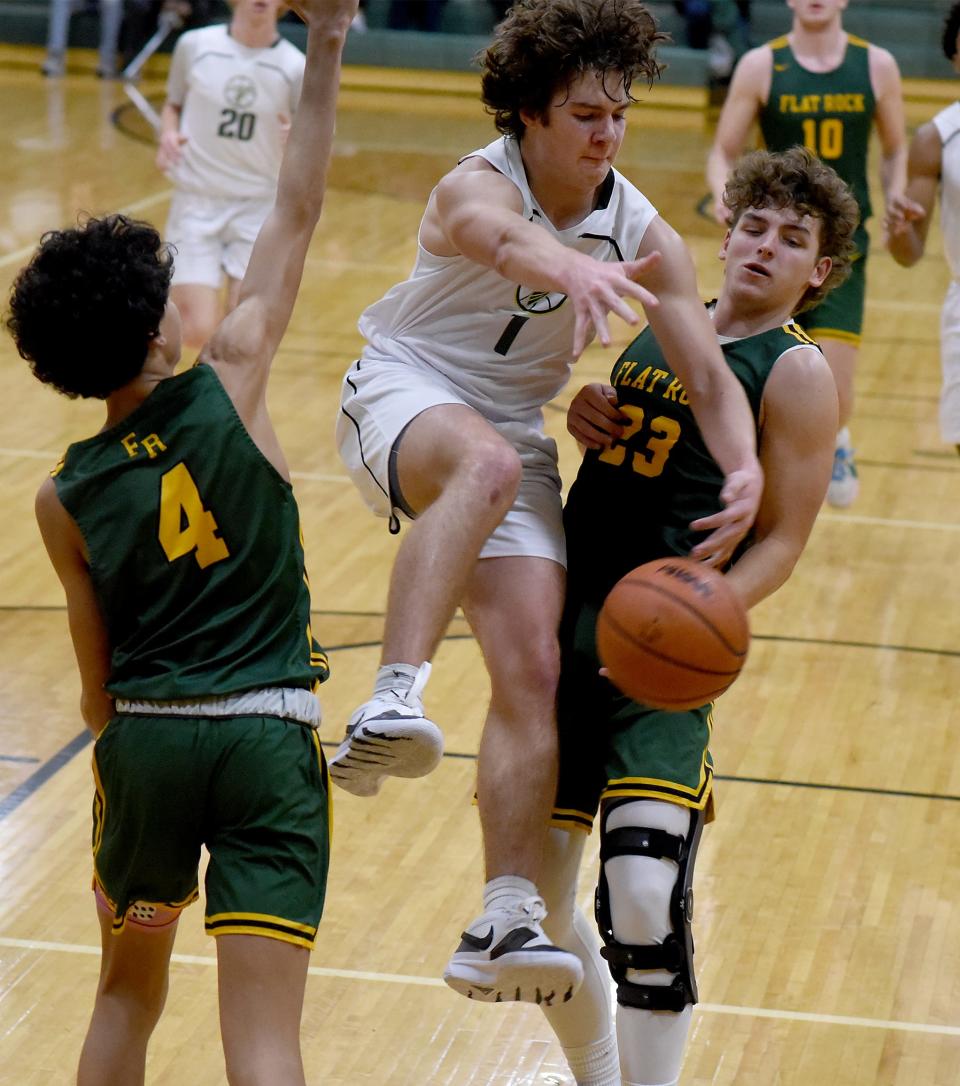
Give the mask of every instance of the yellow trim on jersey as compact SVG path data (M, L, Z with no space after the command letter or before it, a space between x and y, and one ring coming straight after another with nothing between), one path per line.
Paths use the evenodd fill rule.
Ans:
M802 343L816 347L818 345L812 337L798 325L792 322L790 322L781 326L783 331L788 334L793 336Z
M312 728L312 736L320 770L327 796L327 838L328 848L332 841L334 817L334 809L331 782L329 770L317 730Z
M860 346L862 335L844 330L829 328L821 328L817 327L808 330L811 335L815 336L818 341L821 339L829 339L838 340L856 347Z
M294 945L303 947L309 950L313 949L315 937L298 936L274 929L263 928L256 926L246 927L238 924L225 927L219 927L214 930L207 929L208 934L215 938L227 934L252 935L279 940Z
M312 935L316 934L317 929L315 925L306 924L267 914L244 912L228 912L206 916L205 921L207 926L226 920L239 921L259 921L265 923L273 924Z
M603 800L627 798L641 798L673 803L677 805L697 810L704 810L707 805L712 794L712 774L709 785L703 796L698 799L689 799L675 794L657 790L640 788L621 787L605 790L602 795Z
M575 809L568 809L554 808L550 820L550 825L567 830L575 829L590 834L592 830L594 817L590 813Z
M94 871L94 879L95 889L99 889L101 895L114 914L112 922L112 934L119 935L125 928L129 911L137 904L143 904L151 907L172 910L182 910L199 899L199 889L195 888L188 897L179 902L167 902L147 901L143 899L137 899L129 904L122 915L116 915L116 904L106 891L96 871Z
M93 814L94 827L92 849L92 853L95 860L101 846L106 812L106 799L102 783L100 779L94 751L91 757L91 763L95 786L95 798Z
M52 468L49 472L50 477L56 477L63 469L65 465L65 453L58 461L53 469Z
M854 45L858 47L869 48L870 42L853 34L847 33L848 44Z
M787 35L783 35L774 39L773 39L766 43L772 50L780 49L789 46L789 40Z

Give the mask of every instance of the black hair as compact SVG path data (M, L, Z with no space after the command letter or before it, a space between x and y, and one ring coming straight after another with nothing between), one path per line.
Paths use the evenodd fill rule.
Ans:
M28 361L35 376L67 396L103 399L136 377L143 368L151 341L157 334L167 303L173 267L171 253L152 225L116 213L102 218L91 218L74 228L47 232L30 262L19 272L12 286L6 325L22 358Z

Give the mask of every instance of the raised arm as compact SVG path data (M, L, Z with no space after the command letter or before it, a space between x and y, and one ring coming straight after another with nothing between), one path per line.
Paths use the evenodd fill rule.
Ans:
M906 185L907 161L907 146L902 86L899 69L893 56L885 49L871 45L868 57L871 81L876 102L875 122L881 145L880 177L887 205L893 198L902 196Z
M624 299L632 297L648 308L657 305L655 295L634 280L655 264L658 256L650 251L645 259L620 262L600 261L564 246L542 227L523 218L521 195L514 184L482 159L469 159L450 173L437 185L426 210L420 236L427 249L437 255L462 255L528 287L566 293L576 315L573 355L578 357L595 331L604 347L611 341L606 315L614 312L629 324L637 325L639 318Z
M301 13L308 26L306 62L302 94L285 149L278 182L276 203L259 233L240 289L237 307L228 314L201 353L201 360L213 364L245 423L252 425L263 412L269 366L290 319L301 281L307 250L321 212L332 145L342 49L358 0L307 0Z
M645 275L645 283L657 295L659 305L647 311L648 320L668 363L684 386L708 448L727 478L721 496L726 508L721 512L694 525L712 533L693 550L693 555L722 565L754 522L762 491L762 473L756 457L755 423L746 395L724 359L711 321L699 297L693 264L684 242L659 216L648 226L638 256L656 249L661 255L660 262Z
M730 213L723 203L722 198L731 169L743 150L760 110L769 96L772 74L772 50L765 45L746 52L736 67L718 122L713 145L708 155L706 175L712 198L712 211L715 219L723 225L729 222Z
M772 593L788 579L805 545L822 504L830 478L838 415L836 387L824 357L814 348L800 348L783 355L774 366L763 395L764 420L760 442L760 458L764 473L764 490L751 545L727 575L748 609Z
M47 478L37 495L35 509L42 537L53 566L63 586L66 597L69 627L81 679L81 713L86 724L96 736L113 716L113 701L103 688L110 674L110 653L107 634L93 587L79 530L60 502L53 480Z
M888 248L896 261L903 266L913 266L923 254L930 222L939 187L942 164L942 142L936 126L931 121L918 129L913 138L909 149L907 186L904 196L892 198L888 204L885 222Z

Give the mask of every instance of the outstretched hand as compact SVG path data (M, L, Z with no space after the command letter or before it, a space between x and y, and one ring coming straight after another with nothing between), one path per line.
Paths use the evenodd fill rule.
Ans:
M737 546L751 528L756 517L763 491L763 476L758 463L754 469L741 469L726 476L720 497L725 507L718 513L693 521L690 526L694 530L712 533L691 549L691 556L721 569L730 559Z
M626 302L625 298L633 298L647 308L655 307L658 303L655 295L640 284L640 279L659 264L661 256L657 250L640 259L611 263L584 256L574 264L571 274L571 282L566 292L575 312L573 355L578 358L594 333L604 347L609 346L611 339L607 318L613 312L631 326L640 322L637 314Z
M630 420L617 407L618 398L615 390L610 384L592 383L581 388L569 406L567 414L567 429L580 445L593 449L609 448L624 433L624 427Z

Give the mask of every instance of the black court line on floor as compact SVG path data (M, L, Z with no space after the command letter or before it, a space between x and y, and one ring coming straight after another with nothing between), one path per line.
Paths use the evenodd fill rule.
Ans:
M880 797L921 799L948 802L960 802L960 795L910 791L864 786L851 786L826 782L811 782L717 774L715 779L727 782L871 795ZM85 731L70 741L5 797L0 798L0 823L10 815L92 741L90 733ZM942 650L920 647L756 634L753 640L930 655L960 658L960 650ZM379 639L325 647L328 653L379 647L383 643ZM312 611L317 615L383 618L381 612ZM476 753L446 751L443 757L458 760L476 761ZM49 610L66 610L62 607L22 607L0 606L0 611ZM472 634L449 634L444 640L472 640ZM339 739L322 742L323 747L338 747Z

